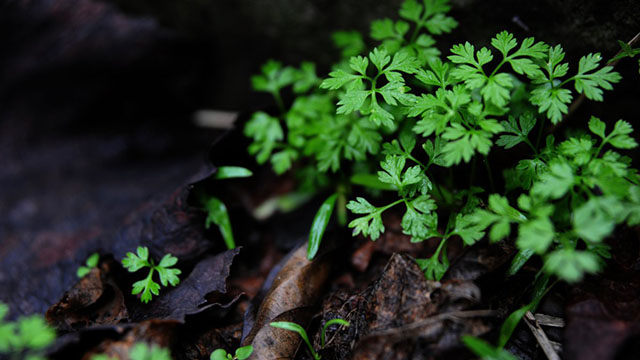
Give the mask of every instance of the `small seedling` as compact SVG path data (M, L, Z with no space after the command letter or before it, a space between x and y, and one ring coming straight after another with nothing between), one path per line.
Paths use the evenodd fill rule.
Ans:
M28 360L41 360L45 359L42 355L42 350L53 343L56 337L55 331L47 325L42 316L38 315L33 315L26 317L22 317L14 322L5 322L4 319L9 310L8 306L4 303L0 303L0 354L10 355L16 357L23 353Z
M133 345L129 352L129 360L172 360L169 349L164 348L160 347L154 344L150 345L146 343L140 342ZM117 358L109 356L105 354L96 354L91 357L91 360L117 360Z
M271 322L270 326L298 333L303 340L306 344L312 355L315 360L319 360L322 358L317 351L313 347L310 341L304 328L297 324L290 322L283 321L279 322ZM323 326L321 334L321 348L324 348L325 344L325 333L329 326L333 325L350 326L350 323L342 319L339 318L330 320Z
M166 254L156 266L153 260L149 258L149 252L147 247L137 247L137 255L130 252L128 252L122 262L123 266L130 272L135 272L146 267L150 269L146 279L138 281L133 284L132 293L135 295L141 293L141 301L147 303L152 299L152 295L159 295L160 284L156 283L153 279L154 271L158 272L161 284L165 287L169 285L176 286L180 281L178 276L182 272L178 269L172 268L179 260L170 254Z
M77 269L77 273L76 274L78 278L81 278L88 274L91 270L93 268L97 267L100 257L99 253L94 253L90 255L86 261L86 266L81 266Z
M172 360L170 352L168 349L154 345L149 345L145 343L136 343L132 348L129 353L130 360Z
M633 48L628 44L622 41L618 40L618 43L621 48L621 49L618 55L617 55L608 62L612 63L626 57L633 58L637 55L640 54L640 48ZM640 58L638 61L639 69L639 73L640 71ZM640 34L639 34L635 36L638 37Z
M202 200L205 209L208 213L205 222L205 228L209 229L212 224L217 225L228 249L230 250L235 248L235 241L233 235L230 219L226 205L218 198L211 196L212 197L207 197ZM217 172L214 178L218 180L234 178L242 178L252 176L252 172L245 168L233 166L222 166L217 169Z
M225 349L217 349L210 355L210 360L244 360L248 358L253 352L253 346L249 345L247 346L241 347L235 350L235 355L228 354Z
M319 249L323 236L332 214L338 194L334 194L327 198L323 203L315 215L311 228L308 241L307 257L310 261L315 257Z

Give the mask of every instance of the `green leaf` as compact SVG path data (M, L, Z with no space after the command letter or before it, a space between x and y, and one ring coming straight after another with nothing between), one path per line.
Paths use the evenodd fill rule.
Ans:
M511 336L513 332L524 315L533 308L533 304L528 304L524 306L511 313L504 322L501 328L499 336L498 345L499 348L503 348L507 343Z
M301 337L308 347L314 359L320 359L319 355L315 351L311 343L310 342L306 332L304 328L297 324L291 322L281 321L279 322L271 322L269 325L276 328L284 329L289 331L296 332Z
M252 345L249 345L238 348L235 353L235 357L239 360L244 360L248 358L253 352L253 347Z
M153 270L151 270L148 277L146 279L135 282L132 287L132 294L135 295L142 293L141 300L143 303L147 303L152 300L152 295L159 295L160 284L154 282L152 278Z
M423 9L423 6L415 0L407 0L402 3L399 13L400 17L410 20L414 22L418 22L420 21Z
M145 343L136 343L129 352L129 356L131 360L171 360L171 356L169 350L165 348L160 347L156 345L148 345Z
M519 249L530 249L539 254L544 254L553 241L555 234L554 225L548 217L540 217L522 223L519 227L518 237L516 243Z
M272 93L277 93L282 88L291 84L295 81L296 71L293 67L284 67L283 69L281 62L270 60L262 66L262 74L253 76L251 77L252 85L254 90Z
M21 346L26 348L35 350L42 349L52 344L55 340L56 335L55 330L48 326L43 317L39 315L33 315L19 319L17 323L17 330L19 335Z
M598 67L599 63L602 59L599 53L584 55L580 60L578 74L574 77L575 81L575 88L578 93L584 93L587 98L596 101L602 101L602 89L609 90L613 88L611 83L616 83L620 81L621 77L617 72L612 71L614 67L606 66L594 72L590 72Z
M316 255L319 249L321 241L332 214L338 194L333 194L322 203L314 218L309 235L307 254L307 259L312 260Z
M514 38L512 34L511 34L506 31L502 31L495 36L491 41L492 46L498 50L502 53L503 57L507 57L508 53L517 46L517 42Z
M361 34L357 31L338 31L332 34L332 38L335 46L342 50L342 57L349 57L358 55L364 50L366 46L363 39Z
M466 245L472 245L476 242L480 240L484 236L484 232L481 226L476 223L473 215L466 215L458 214L455 219L455 226L452 233L460 236Z
M570 249L560 249L554 251L546 257L545 266L546 271L568 282L576 282L581 280L585 273L596 273L600 268L600 263L597 256L591 252L583 251L578 251Z
M326 332L329 327L333 325L337 325L349 327L350 323L347 321L343 319L339 318L335 318L330 320L326 322L322 329L321 336L321 348L324 348L325 344Z
M425 22L425 26L429 32L435 35L439 35L443 33L448 33L452 31L458 24L456 20L451 17L446 16L443 14L437 14Z
M516 255L513 259L509 268L507 271L507 275L512 276L516 274L524 265L536 252L532 249L520 249Z
M355 174L351 176L350 181L353 184L362 186L367 187L373 189L391 191L396 191L399 189L394 185L390 184L380 181L376 175L370 174Z
M591 132L599 136L600 138L604 139L605 137L606 124L598 118L594 116L592 116L590 120L588 125Z
M506 132L514 135L501 135L499 139L496 142L497 145L502 146L506 149L509 149L529 139L527 136L534 126L535 126L536 120L533 114L528 112L520 116L518 124L513 116L509 116L508 121L502 121L501 124Z
M606 196L608 197L595 197L591 198L585 203L575 210L573 217L573 224L576 234L586 240L593 242L600 242L612 233L616 224L622 221L620 214L625 214L625 205L615 198Z
M574 175L573 170L569 164L565 161L560 160L556 160L549 165L549 171L540 175L540 180L533 185L531 190L533 195L540 196L544 198L548 198L557 199L565 195L574 185Z
M337 69L339 70L334 71L329 74L330 78L324 79L319 88L325 89L332 90L337 90L353 82L362 78L362 75L353 74L346 72L341 69ZM360 59L365 59L360 56L356 56L351 58L351 64L352 68L355 66L361 66L366 61ZM366 66L364 70L366 72Z
M627 122L623 120L618 120L615 125L613 130L608 136L606 140L609 144L617 148L622 149L629 149L637 147L637 143L634 139L629 136L633 131L632 126Z
M315 87L321 80L317 77L315 64L311 62L303 62L295 78L293 89L294 93L298 94L306 92Z
M123 266L130 272L135 272L144 267L148 267L151 265L148 261L148 249L145 247L137 247L137 255L127 251L126 257L122 261Z
M516 360L518 359L505 350L498 347L494 347L485 341L479 338L473 336L467 335L462 335L461 340L465 345L468 348L477 356L484 360Z
M283 130L278 119L263 112L258 112L253 114L251 118L247 123L244 130L245 135L253 138L253 142L249 148L249 153L256 156L258 163L262 164L268 160L273 150L278 142L284 139L284 135Z
M205 209L207 212L207 216L205 220L205 228L209 229L212 223L213 224L217 225L228 249L235 249L235 243L231 223L226 205L219 199L215 197L211 197L206 200Z
M551 88L547 83L534 89L531 93L530 102L537 106L540 113L545 113L554 125L562 120L562 115L568 113L568 105L571 101L573 97L570 90L561 88Z
M228 356L227 358L228 353L223 349L216 349L216 350L212 352L210 356L210 360L228 360Z
M215 177L217 179L240 178L249 177L253 175L251 171L247 169L242 167L232 166L220 166L217 170Z
M357 196L356 201L350 201L346 207L355 214L367 214L369 215L357 218L350 222L348 226L353 229L353 236L356 236L361 233L365 236L370 236L372 240L376 240L385 229L381 218L381 214L384 208L379 209L371 204L363 198Z

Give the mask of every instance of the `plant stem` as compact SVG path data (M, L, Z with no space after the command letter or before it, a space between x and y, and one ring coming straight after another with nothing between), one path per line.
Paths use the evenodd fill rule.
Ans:
M540 143L542 139L544 132L544 128L546 120L546 116L543 116L541 122L540 121L540 126L537 137L536 141L536 145L535 147L536 149L540 149Z
M484 155L483 163L484 163L488 176L489 181L491 190L493 192L495 192L495 188L494 183L493 176L488 160L488 156L486 155Z

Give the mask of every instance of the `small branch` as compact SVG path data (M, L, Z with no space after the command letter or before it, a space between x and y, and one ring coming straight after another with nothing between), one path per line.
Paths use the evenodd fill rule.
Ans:
M565 321L561 318L556 317L544 314L537 313L537 314L533 315L535 316L535 320L542 326L554 327L558 327L561 328L565 326Z
M525 315L525 322L529 328L540 345L543 351L549 360L560 360L560 358L550 341L532 313L529 310Z

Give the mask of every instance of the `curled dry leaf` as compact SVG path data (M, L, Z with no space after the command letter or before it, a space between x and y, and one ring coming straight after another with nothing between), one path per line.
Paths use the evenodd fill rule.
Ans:
M230 268L236 255L241 251L239 247L204 259L198 262L187 278L183 280L174 288L164 289L160 296L148 306L137 302L131 303L131 320L138 321L154 318L165 319L171 319L184 322L185 316L195 314L216 306L228 307L236 301L238 297L222 304L217 302L209 303L206 299L207 295L213 293L222 294L226 293L226 281L230 273Z
M94 268L76 283L71 290L67 291L59 302L51 306L46 313L46 320L58 330L69 331L97 325L114 325L128 318L128 314L122 291L118 288L110 274L109 269L113 262L102 263L101 268Z
M330 268L330 260L326 253L311 261L306 258L306 245L297 248L283 260L283 264L273 279L271 286L255 314L251 330L243 337L242 346L252 344L254 349L253 359L292 358L301 341L300 337L294 333L269 326L271 321L288 321L297 323L304 327L308 324L313 313L311 309L320 299L324 285L328 277Z

